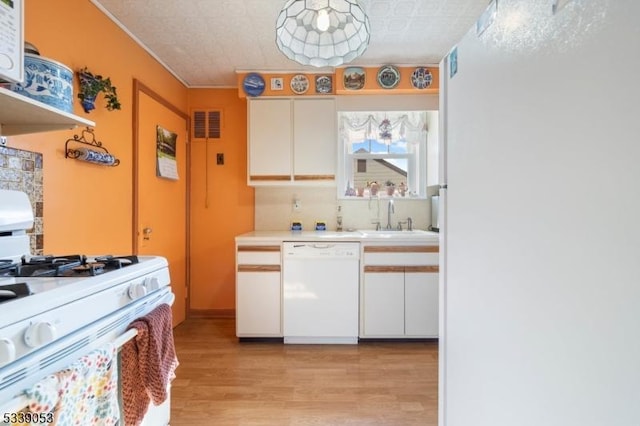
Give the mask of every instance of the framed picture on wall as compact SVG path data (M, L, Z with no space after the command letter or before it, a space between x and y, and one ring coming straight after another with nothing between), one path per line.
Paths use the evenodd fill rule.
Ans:
M274 91L279 91L283 90L284 86L284 79L279 77L274 77L272 78L271 79L271 90Z
M0 0L0 78L20 83L22 83L24 78L24 31L23 29L24 19L23 0Z

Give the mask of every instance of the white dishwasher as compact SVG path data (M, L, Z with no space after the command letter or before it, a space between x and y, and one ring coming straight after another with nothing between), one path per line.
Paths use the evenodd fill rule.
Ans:
M283 242L283 329L284 343L295 344L358 344L359 308L359 272L360 244L353 242L322 243L318 242Z

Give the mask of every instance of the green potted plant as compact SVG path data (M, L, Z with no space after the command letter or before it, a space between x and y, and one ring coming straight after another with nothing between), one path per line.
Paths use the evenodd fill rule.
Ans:
M93 74L85 67L78 71L79 85L79 91L78 96L85 112L88 113L95 108L95 99L100 92L103 92L107 103L107 108L109 111L121 109L121 105L118 99L117 94L116 87L111 84L110 78L103 78L101 75Z

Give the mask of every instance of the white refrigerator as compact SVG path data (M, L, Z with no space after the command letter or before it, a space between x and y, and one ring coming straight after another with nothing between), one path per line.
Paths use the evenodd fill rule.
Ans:
M441 307L440 426L639 426L640 418L640 0L499 0L494 14L484 15L440 64L442 154L440 207L441 229Z

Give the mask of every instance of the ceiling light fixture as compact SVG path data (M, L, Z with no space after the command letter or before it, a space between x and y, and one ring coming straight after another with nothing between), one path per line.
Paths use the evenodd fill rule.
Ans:
M290 59L304 65L309 65L317 67L338 66L352 61L364 53L368 46L370 35L370 25L361 0L288 0L279 14L276 24L276 43L280 51Z

